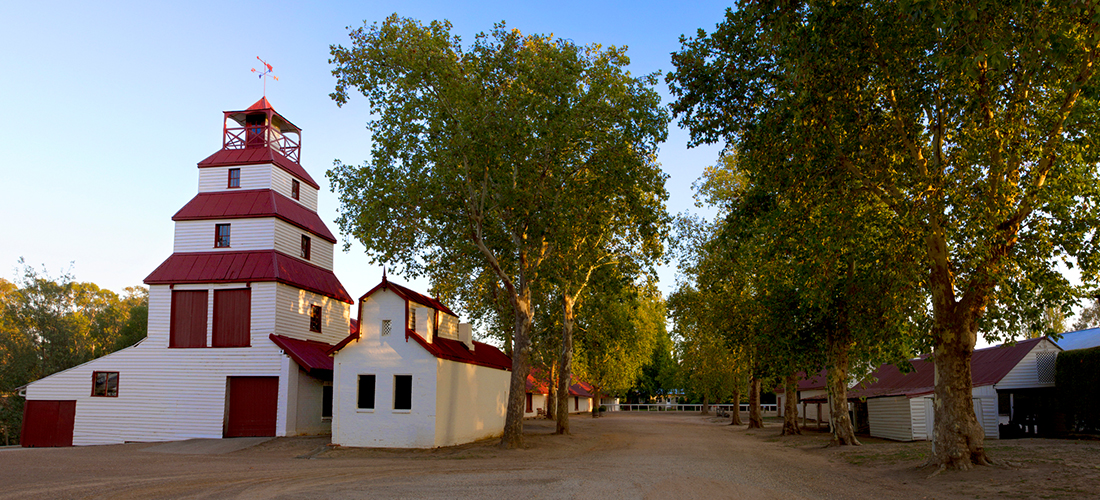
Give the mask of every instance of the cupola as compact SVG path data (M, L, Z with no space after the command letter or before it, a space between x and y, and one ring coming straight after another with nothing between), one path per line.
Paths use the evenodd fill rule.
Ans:
M295 163L299 163L300 141L300 129L275 111L267 99L265 96L244 111L224 111L223 138L223 150L234 150L260 148L268 148L277 152Z

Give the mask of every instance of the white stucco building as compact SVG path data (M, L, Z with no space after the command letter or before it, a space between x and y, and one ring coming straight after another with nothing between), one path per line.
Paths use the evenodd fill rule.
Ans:
M503 433L510 379L511 360L494 346L473 341L470 325L459 323L456 315L439 301L391 282L383 276L383 281L359 300L359 330L334 348L334 393L332 442L344 446L422 448L446 446L499 436Z
M329 432L328 403L331 399L331 361L326 352L349 334L352 300L332 271L335 238L317 215L318 185L298 162L300 130L273 109L265 97L246 110L225 112L223 148L198 164L198 194L174 215L175 239L172 255L144 280L149 285L148 336L136 345L33 382L21 391L26 399L22 440L23 446L62 446L243 436L286 436Z

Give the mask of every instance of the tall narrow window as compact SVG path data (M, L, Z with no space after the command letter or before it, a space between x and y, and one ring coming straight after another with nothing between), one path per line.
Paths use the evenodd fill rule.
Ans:
M226 248L230 247L230 224L216 224L215 229L215 248Z
M391 320L382 320L380 331L380 336L386 336L390 335L391 331Z
M322 324L322 309L320 305L310 305L310 331L320 333Z
M239 168L232 168L228 170L228 188L240 188L240 181L241 173Z
M359 375L357 403L358 409L366 409L373 410L375 407L375 375Z
M118 384L119 372L103 372L97 371L92 374L93 381L92 396L105 397L118 397Z
M412 402L412 375L394 375L394 410L411 410Z
M207 338L207 310L208 292L204 290L174 290L172 294L172 300L170 318L170 340L169 347L176 348L184 348L205 347Z
M292 180L292 186L291 193L293 199L298 200L300 199L300 182L297 180Z
M244 289L218 290L214 291L214 310L212 347L250 347L250 289Z
M322 409L321 414L322 418L332 418L333 398L333 385L324 385L322 388Z
M305 235L302 235L301 240L301 253L300 255L303 259L308 260L310 259L311 251L311 238Z

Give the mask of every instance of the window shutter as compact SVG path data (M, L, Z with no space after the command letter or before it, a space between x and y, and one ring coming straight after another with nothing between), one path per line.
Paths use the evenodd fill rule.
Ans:
M208 292L204 290L192 291L183 291L175 290L172 295L172 303L170 337L170 347L188 348L206 346Z
M250 347L250 289L233 289L231 290L215 290L214 295L214 321L212 346L217 347Z

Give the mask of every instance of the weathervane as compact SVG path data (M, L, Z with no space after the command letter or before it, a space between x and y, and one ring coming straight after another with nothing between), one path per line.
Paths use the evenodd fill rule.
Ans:
M263 96L266 97L266 75L273 73L273 67L265 61L258 56L256 57L263 65L263 69L258 71L256 68L252 68L251 71L258 74L258 77L264 80ZM278 76L272 75L275 81L278 81Z

